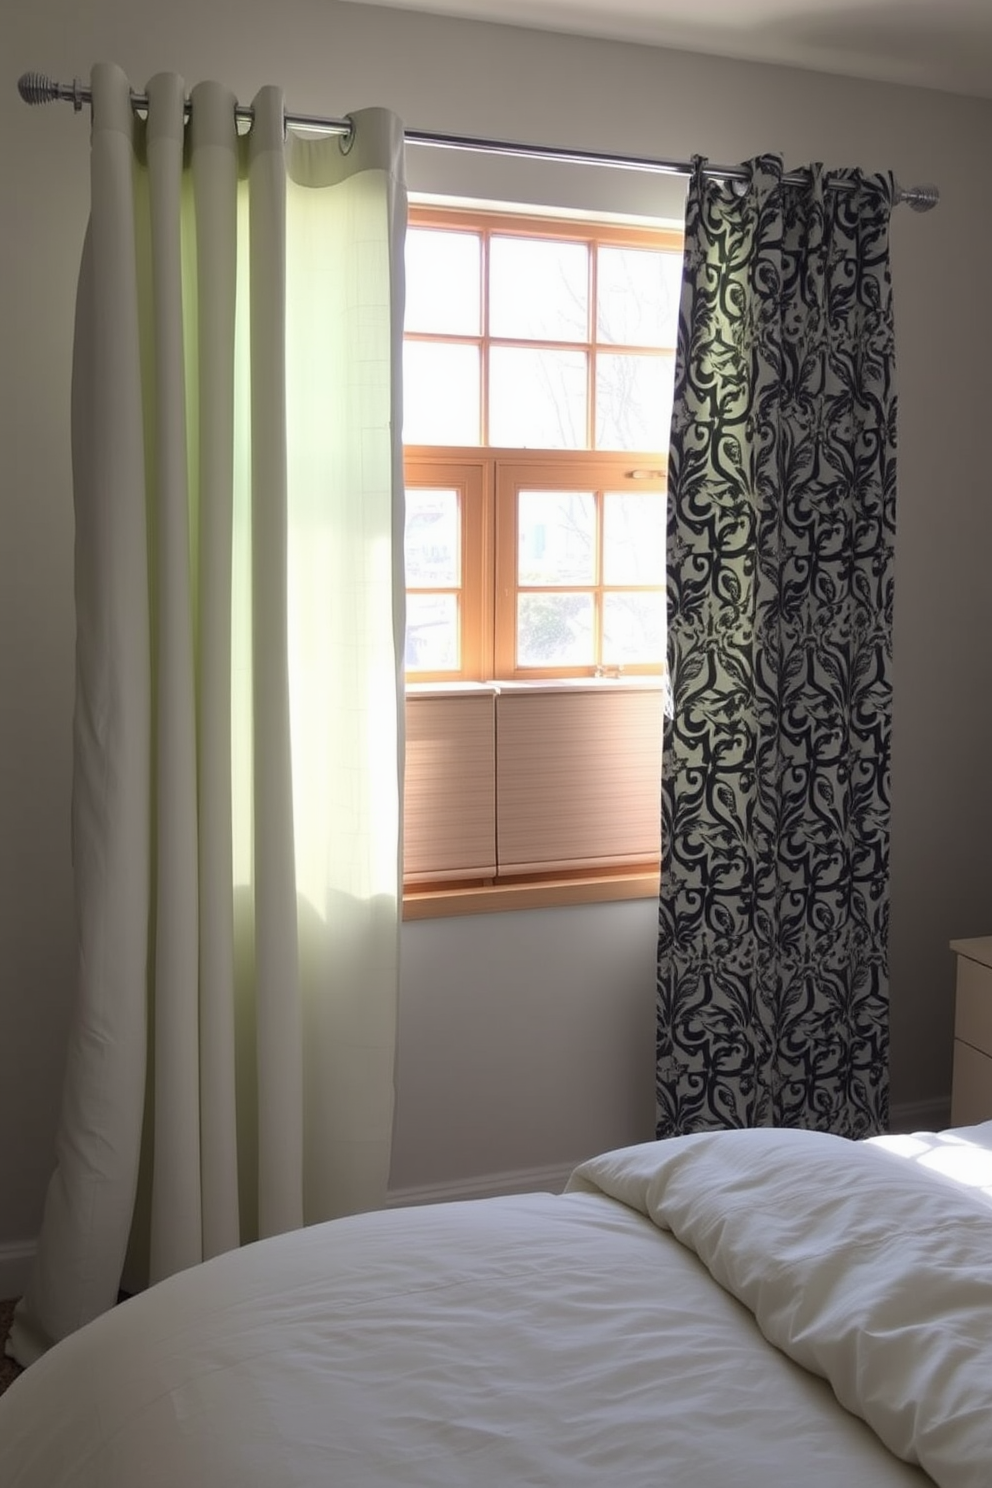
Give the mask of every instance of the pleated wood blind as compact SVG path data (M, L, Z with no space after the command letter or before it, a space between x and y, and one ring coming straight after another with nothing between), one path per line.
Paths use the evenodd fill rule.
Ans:
M656 690L612 690L608 683L603 690L558 692L525 691L501 693L497 706L497 840L500 872L511 874L627 866L658 859L660 842L661 696Z
M633 867L657 862L660 850L660 796L662 705L660 689L606 685L599 688L510 688L494 693L407 694L404 880L413 884Z
M495 803L495 697L491 691L442 695L408 695L406 702L406 747L404 817L404 881L413 884L449 880L491 878L496 874Z

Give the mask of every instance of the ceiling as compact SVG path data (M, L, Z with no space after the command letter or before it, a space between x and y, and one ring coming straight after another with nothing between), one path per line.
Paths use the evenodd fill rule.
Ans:
M934 88L992 98L992 0L357 0L357 1L562 32L664 46L736 58L792 65L819 71Z

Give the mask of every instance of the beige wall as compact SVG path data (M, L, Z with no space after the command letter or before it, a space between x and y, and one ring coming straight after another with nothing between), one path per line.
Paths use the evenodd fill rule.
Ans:
M262 82L281 81L292 109L339 114L373 103L393 107L410 127L677 158L699 152L725 163L771 147L796 165L810 159L894 169L902 182L937 181L943 202L928 218L900 209L892 229L900 346L901 470L898 545L891 967L893 1099L900 1103L939 1101L949 1091L952 979L948 939L990 932L992 694L988 656L992 597L985 570L992 543L986 402L992 295L986 264L992 226L986 167L992 105L939 94L320 0L139 3L134 0L51 0L47 5L6 5L0 13L0 109L5 147L0 157L0 1164L0 1262L35 1236L49 1168L73 965L73 924L68 834L72 689L72 528L67 418L74 273L86 216L88 127L65 106L29 111L14 92L17 74L33 67L67 80L104 57L121 63L139 88L158 69L225 79L247 100ZM650 1132L654 907L634 904L405 927L394 1185L400 1190L555 1165Z

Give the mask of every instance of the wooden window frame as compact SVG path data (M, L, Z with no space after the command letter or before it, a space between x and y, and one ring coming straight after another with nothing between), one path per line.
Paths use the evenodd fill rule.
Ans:
M459 668L452 670L410 669L407 674L408 683L474 681L489 680L492 676L493 640L493 613L492 576L494 571L493 464L488 451L475 448L429 447L406 451L405 466L407 486L412 489L451 488L459 494L460 566L458 593L459 638ZM434 590L425 587L421 592L448 592L440 587Z
M470 233L480 237L480 318L478 332L453 333L412 330L405 333L406 341L478 346L480 354L479 385L479 446L470 448L491 449L489 422L489 353L491 346L530 349L536 346L585 352L587 365L586 411L586 450L595 450L594 429L597 355L625 354L674 355L675 347L600 341L593 318L587 340L557 341L553 338L537 340L493 335L490 329L489 257L491 238L505 236L577 242L596 247L640 248L681 253L683 238L682 230L493 211L413 205L408 209L408 227ZM598 253L589 251L589 303L593 310L597 303ZM553 451L564 456L577 450ZM623 455L624 451L600 451Z
M611 452L588 451L568 452L568 458L558 458L543 451L497 452L494 463L495 513L494 679L536 681L558 678L594 677L602 675L603 661L601 653L603 595L622 588L652 592L657 586L620 586L604 584L601 571L592 584L574 586L593 594L596 614L594 656L588 665L547 667L519 666L517 656L517 604L521 589L518 572L518 493L523 489L555 490L563 487L594 491L596 495L597 548L601 564L604 503L602 496L625 488L645 493L656 492L663 503L668 463L656 453L615 454ZM661 676L664 667L659 663L623 663L622 673L632 676Z
M457 673L420 670L408 672L408 704L429 695L446 697L448 705L490 683L497 693L502 685L554 689L556 683L594 692L619 684L599 679L602 667L520 668L516 666L517 561L516 496L519 489L591 488L597 492L597 522L602 523L602 492L620 489L664 489L668 459L660 453L592 449L597 345L612 354L645 349L597 341L594 319L589 342L566 343L587 353L587 447L582 449L511 449L489 446L406 446L405 455L409 485L457 489L461 510L460 665ZM535 864L537 871L472 878L458 875L448 880L429 872L404 885L404 919L409 919L657 896L659 877L658 855L645 859L612 863L608 856L580 867ZM480 348L480 437L488 440L488 346L558 344L489 337L488 277L489 243L494 233L681 251L682 232L530 215L412 206L410 226L473 232L480 235L481 315L479 336L410 333L410 339L477 343ZM662 665L630 665L621 686L660 691ZM590 305L595 308L597 254L590 253ZM493 800L493 832L498 833L497 764ZM607 588L600 573L594 586L598 599ZM493 722L498 740L499 698ZM434 782L435 791L445 789L442 780Z

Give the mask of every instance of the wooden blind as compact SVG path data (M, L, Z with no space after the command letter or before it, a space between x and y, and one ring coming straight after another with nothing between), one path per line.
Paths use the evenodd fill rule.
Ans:
M662 738L661 689L609 683L593 689L569 689L567 684L492 691L408 692L406 704L406 733L404 880L410 886L584 870L640 868L657 864L660 854L660 785Z
M523 689L502 691L497 700L497 754L496 775L498 860L500 874L554 872L573 869L614 867L657 862L660 852L660 785L662 737L662 701L660 689L626 689L608 684L594 690Z
M404 819L404 881L413 884L449 880L491 878L496 872L495 817L495 699L491 690L464 694L408 693L406 701L406 749Z

